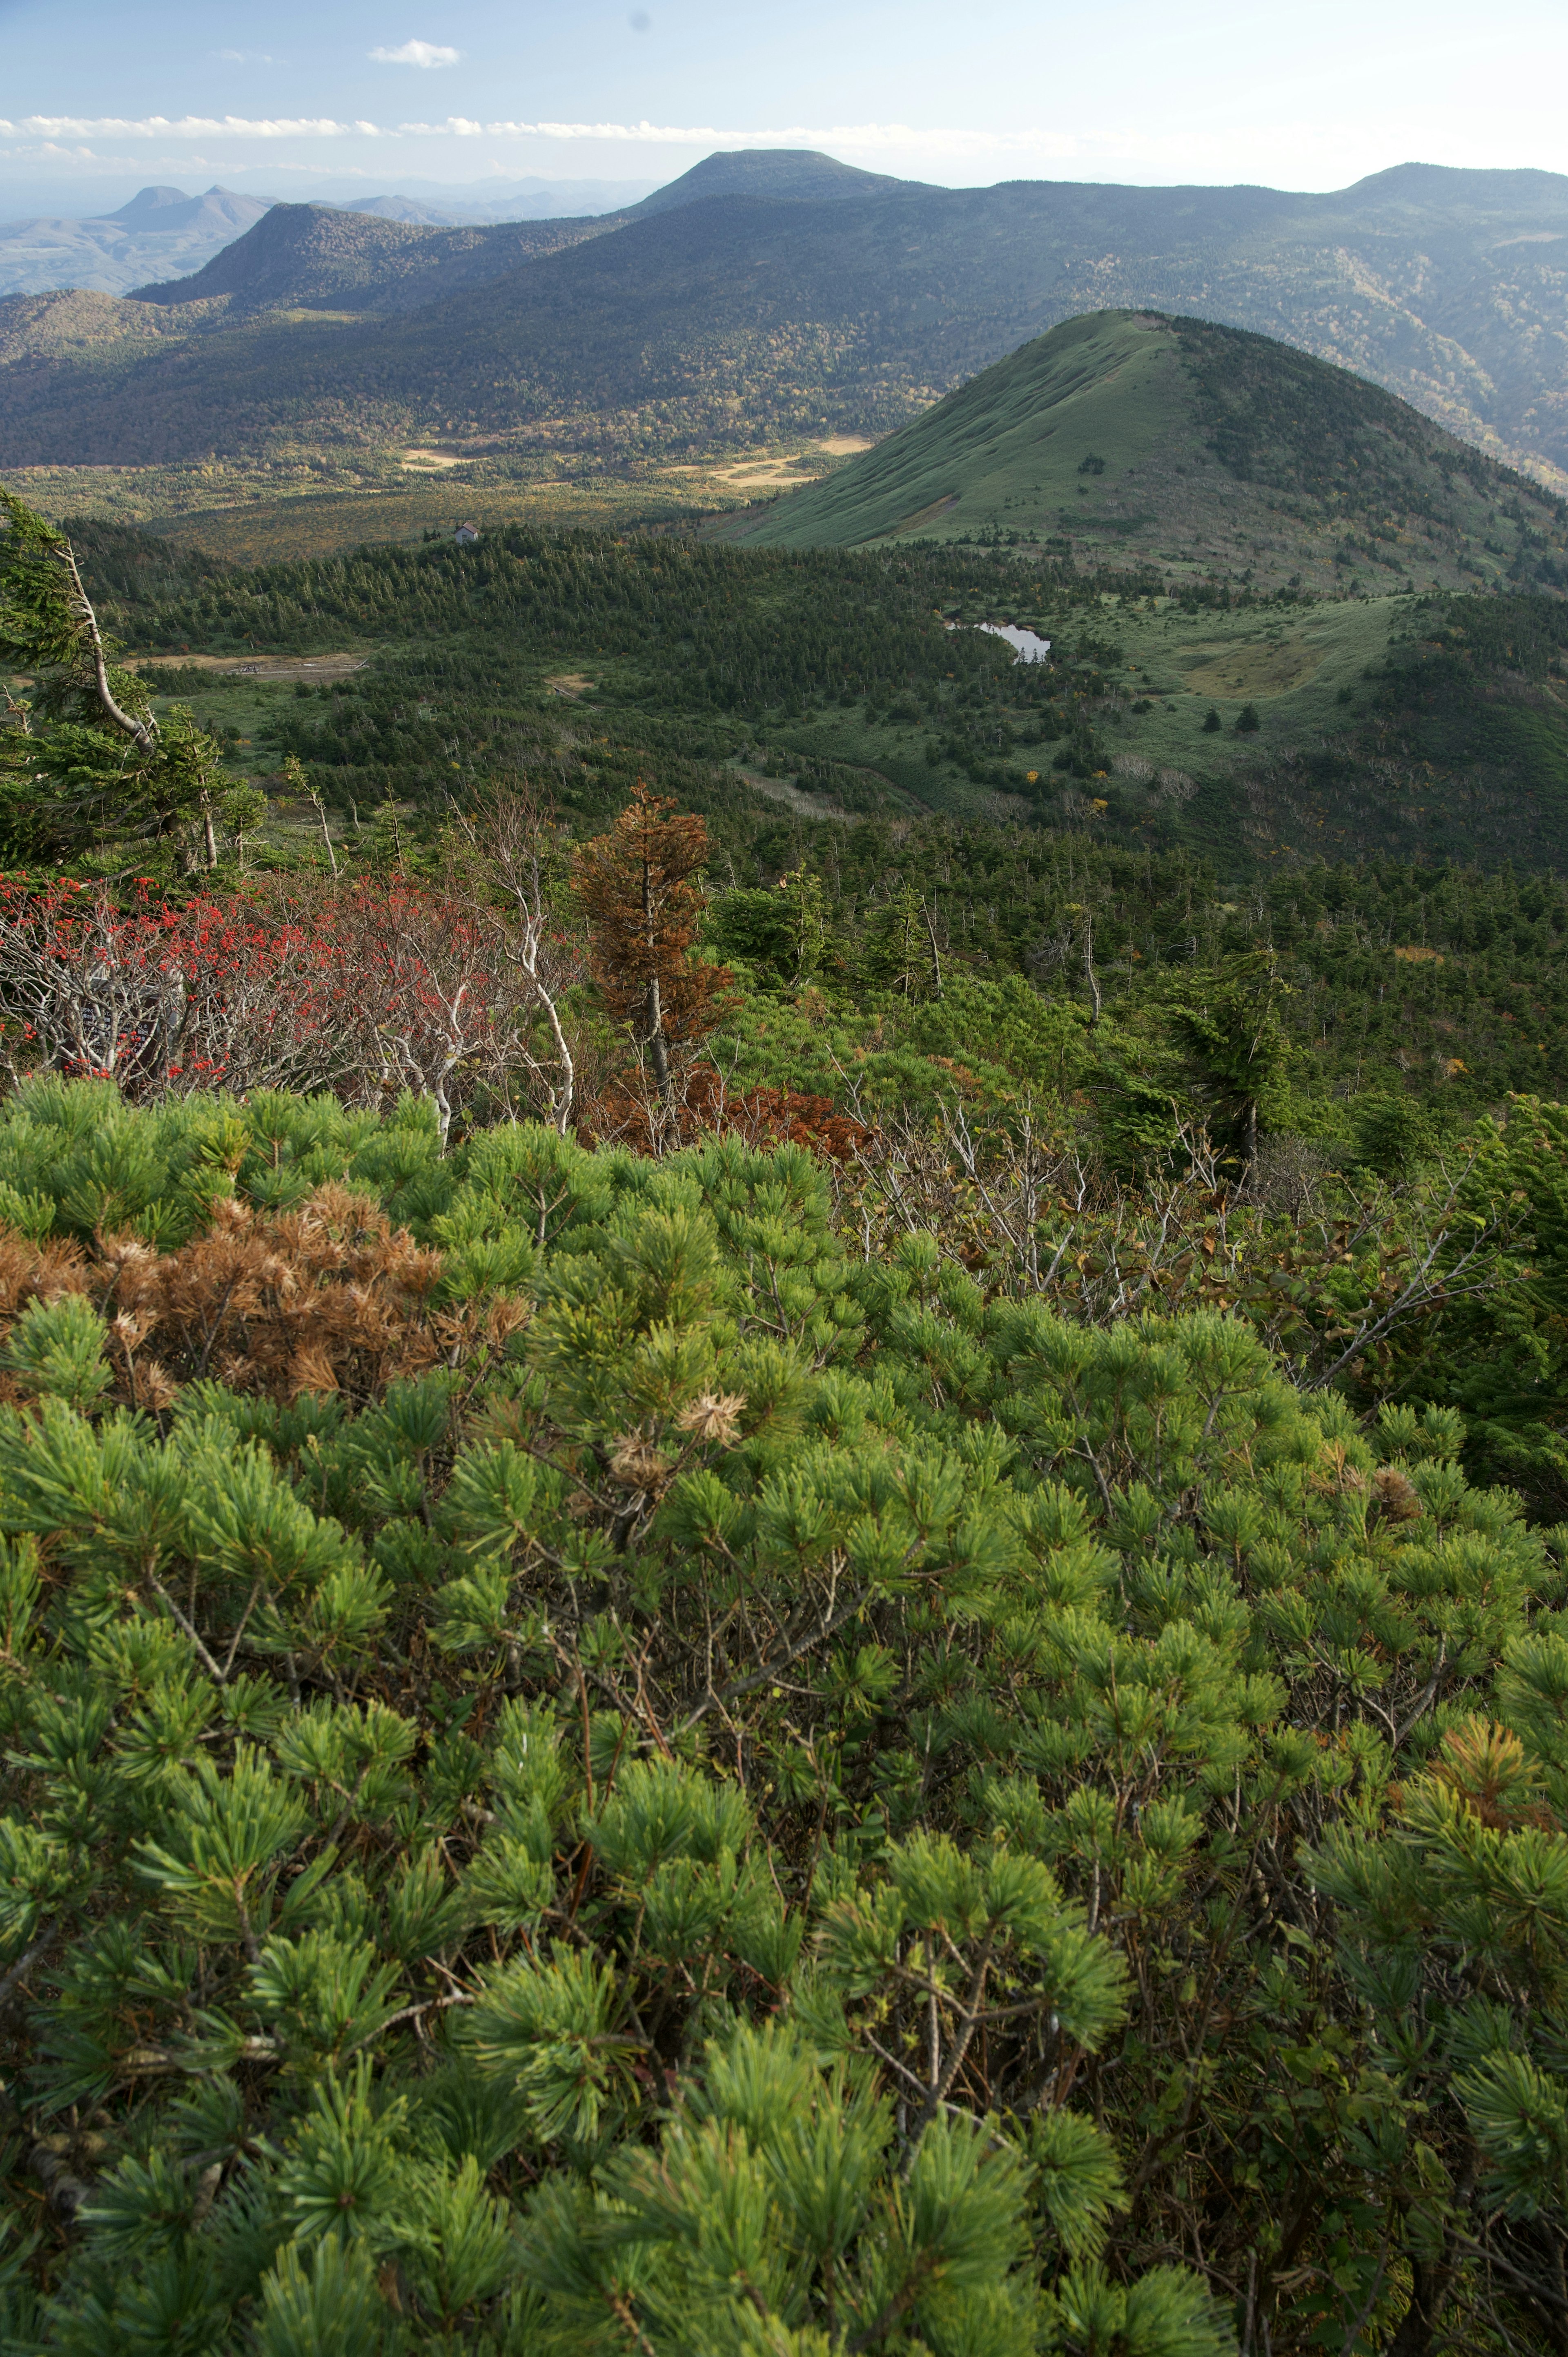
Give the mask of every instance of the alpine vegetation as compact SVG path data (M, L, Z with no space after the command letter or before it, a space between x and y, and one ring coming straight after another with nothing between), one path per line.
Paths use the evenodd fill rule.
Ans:
M126 1110L112 1085L38 1078L0 1116L5 1405L0 1438L7 2346L184 2350L1121 2351L1154 2357L1251 2348L1552 2346L1563 2230L1562 2006L1568 1954L1562 1534L1530 1531L1513 1495L1468 1484L1455 1413L1395 1407L1363 1424L1336 1390L1302 1391L1241 1318L1208 1312L1097 1323L979 1283L924 1232L867 1255L846 1241L823 1163L800 1146L587 1151L546 1125L493 1127L446 1157L428 1105L377 1114L266 1092Z
M643 718L646 778L593 716L494 728L467 767L334 833L318 778L339 743L368 775L377 738L350 708L282 748L298 834L258 852L267 797L225 775L230 743L117 662L68 541L13 502L0 554L0 653L15 669L0 755L0 2346L77 2357L329 2357L442 2349L483 2357L1502 2357L1563 2350L1568 2311L1568 1114L1538 1089L1566 917L1548 881L1324 866L1226 901L1195 860L1101 846L1090 815L995 846L953 823L758 818ZM978 710L998 651L897 587L909 648ZM554 552L587 603L633 585L664 631L663 544ZM1498 1011L1486 1095L1460 1096L1451 1015L1483 980ZM1122 779L1185 809L1194 780L1136 757ZM1442 1036L1419 1064L1393 988Z

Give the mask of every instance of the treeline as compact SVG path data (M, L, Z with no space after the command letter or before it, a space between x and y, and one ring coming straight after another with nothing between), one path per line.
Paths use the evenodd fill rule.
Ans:
M576 836L603 826L644 775L709 822L714 890L764 895L801 867L819 877L829 935L818 982L855 999L894 986L902 1004L929 994L927 962L876 949L900 907L917 906L948 974L1021 977L1044 996L1088 1008L1098 992L1127 1032L1161 1037L1169 979L1262 954L1278 975L1277 1018L1297 1051L1296 1094L1326 1105L1370 1096L1423 1101L1449 1117L1567 1083L1563 887L1559 881L1447 866L1299 864L1245 882L1179 840L1193 778L1122 775L1100 732L1136 690L1101 589L1062 566L1023 565L929 548L876 554L741 552L677 541L517 532L461 550L444 544L235 574L192 561L175 603L143 594L134 534L89 546L121 627L153 638L295 645L379 637L390 651L353 678L271 700L252 752L257 770L300 759L317 791L350 822L346 856L371 847L375 810L394 802L433 856L448 804L481 800L496 776L531 775ZM1392 711L1423 726L1422 697L1548 730L1568 610L1556 599L1475 597L1424 601L1374 689L1385 733ZM876 773L800 754L788 716L845 700L978 785L1004 788L1043 825L960 823L920 815L920 760ZM724 939L766 989L795 974L763 902L732 901ZM1056 639L1050 664L1015 665L1004 642L950 622L991 611L1033 620ZM549 690L551 673L600 659L604 666L596 704L576 709ZM736 767L787 782L792 806L772 807L741 782ZM1524 682L1537 707L1496 702L1496 682ZM200 700L209 684L195 669L159 683Z
M1120 652L1103 639L1107 580L1132 596L1141 586L1125 576L1079 576L1069 564L1021 566L931 549L887 554L743 552L654 537L632 540L513 530L488 536L478 546L386 550L221 577L173 602L114 607L116 627L141 644L166 649L325 647L352 633L395 648L373 679L358 681L274 728L279 748L321 762L328 787L361 802L374 791L421 795L448 782L452 765L491 749L552 665L600 664L599 702L652 713L787 724L830 705L858 706L872 725L925 726L928 766L950 765L972 781L1047 803L1046 770L1088 779L1110 762L1092 728L1096 704L1120 688L1107 674ZM954 624L1002 608L1072 632L1055 665L1017 665L1004 642ZM421 726L439 710L446 726L434 734Z
M1179 843L1135 849L1079 825L1049 829L908 815L919 806L876 775L755 748L759 771L796 779L802 809L772 808L738 778L735 737L721 724L620 708L596 711L561 738L558 700L542 706L519 663L456 644L413 654L334 687L283 698L255 753L272 763L295 754L328 797L366 828L388 796L424 804L410 838L437 842L447 799L482 797L489 775L524 771L548 790L564 826L578 835L601 826L646 775L709 823L714 889L767 893L801 866L820 876L834 943L824 979L849 990L875 980L864 946L889 907L910 893L929 910L945 960L979 976L1023 975L1036 990L1089 1006L1085 941L1107 1003L1141 1005L1166 974L1260 952L1276 957L1285 991L1280 1015L1323 1096L1387 1090L1466 1109L1498 1103L1509 1091L1568 1089L1568 890L1562 879L1450 864L1427 868L1385 857L1350 864L1303 863L1240 884ZM1099 759L1091 722L1060 723L1045 697L1031 715L1012 702L1023 674L996 665L978 634L946 634L943 651L968 651L968 674L948 683L947 735L973 750L980 774L1040 762L1041 790L1058 794L1065 770L1047 771L1047 759ZM757 939L732 931L731 948L783 979L768 920ZM1122 788L1114 775L1090 781L1113 818ZM917 997L929 987L918 958L907 988ZM1105 685L1091 655L1077 676Z
M623 657L650 667L647 688L661 701L717 708L785 703L801 694L901 688L917 676L1011 667L1010 649L942 637L942 619L1004 601L1031 612L1065 603L1094 608L1113 585L1134 593L1147 586L1128 576L1081 577L1063 561L1005 566L993 559L924 548L897 553L745 551L656 536L628 539L509 527L466 549L443 542L414 549L384 548L228 575L174 601L143 600L113 609L114 625L152 649L323 646L347 630L369 637L504 632L532 652Z

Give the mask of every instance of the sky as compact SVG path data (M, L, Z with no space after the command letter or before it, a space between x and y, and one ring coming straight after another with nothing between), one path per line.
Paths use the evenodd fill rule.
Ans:
M1311 9L1238 0L992 0L982 9L952 0L799 0L762 6L741 0L276 0L245 10L193 0L0 0L0 187L57 192L158 181L305 195L328 182L365 191L523 178L661 183L718 147L809 146L873 169L957 186L1022 178L1335 188L1402 161L1568 170L1568 10L1562 0L1320 0Z

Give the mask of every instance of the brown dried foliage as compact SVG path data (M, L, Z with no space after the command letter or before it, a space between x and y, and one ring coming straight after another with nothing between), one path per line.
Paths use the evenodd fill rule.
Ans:
M30 1300L85 1294L107 1318L107 1354L121 1398L155 1413L168 1405L181 1383L210 1374L231 1388L286 1402L306 1393L343 1392L358 1404L435 1363L461 1364L477 1350L499 1348L528 1315L526 1305L504 1295L457 1307L435 1301L444 1259L390 1222L375 1201L332 1183L293 1210L263 1216L238 1200L220 1199L208 1231L176 1251L162 1254L134 1235L99 1236L92 1251L70 1242L37 1245L0 1229L0 1340Z
M1420 1518L1423 1511L1420 1497L1409 1479L1395 1467L1386 1466L1379 1469L1372 1477L1372 1486L1376 1493L1377 1510L1383 1520L1391 1523L1401 1523Z
M703 908L703 894L693 879L706 864L710 845L701 816L678 813L672 798L651 794L639 779L632 800L609 833L581 845L574 858L573 892L590 931L591 971L605 1005L616 1021L631 1026L638 1038L666 1049L703 1039L716 1021L729 981L727 970L693 958L692 947Z
M1476 1716L1446 1734L1431 1776L1462 1799L1471 1813L1489 1829L1510 1832L1525 1827L1557 1831L1557 1821L1541 1795L1538 1771L1518 1734L1507 1727Z

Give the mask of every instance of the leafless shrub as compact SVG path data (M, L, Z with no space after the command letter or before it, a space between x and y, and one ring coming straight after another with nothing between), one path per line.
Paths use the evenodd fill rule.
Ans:
M453 812L452 834L466 856L451 882L475 910L499 915L502 920L489 938L499 968L510 974L519 1011L536 1019L518 1026L510 1051L528 1109L566 1135L583 1076L579 1070L587 1043L583 1024L569 1008L569 994L587 978L587 944L582 926L553 907L549 873L557 833L549 806L525 778L498 786L482 813Z
M527 982L500 952L500 918L443 888L430 888L397 875L383 886L360 883L332 898L324 909L324 928L345 983L338 1018L352 1050L352 1078L342 1093L364 1103L400 1088L432 1101L444 1151L456 1113L483 1089L492 1100L504 1090L507 1074L522 1051L530 996Z
M1477 1232L1461 1212L1462 1168L1350 1200L1334 1194L1326 1165L1302 1139L1264 1166L1270 1199L1237 1186L1200 1126L1183 1127L1167 1163L1126 1186L1061 1118L1018 1109L983 1118L955 1100L930 1120L908 1114L883 1121L835 1176L840 1222L868 1262L888 1258L901 1236L929 1235L942 1257L962 1265L991 1297L1043 1296L1060 1317L1099 1326L1137 1313L1217 1309L1245 1317L1311 1390L1327 1385L1393 1333L1496 1283L1506 1239L1498 1229ZM1294 1186L1294 1206L1279 1199Z
M1262 1136L1247 1174L1244 1199L1299 1222L1318 1207L1321 1186L1331 1167L1328 1156L1312 1141L1297 1136L1283 1135Z
M127 909L105 888L57 880L42 888L0 885L0 1028L11 1082L36 1067L112 1080L133 1103L225 1088L238 1093L265 1086L306 1091L344 1085L352 1073L354 1051L343 1015L346 994L341 961L322 924L319 899L282 890L240 898L199 896L171 907L144 885Z

